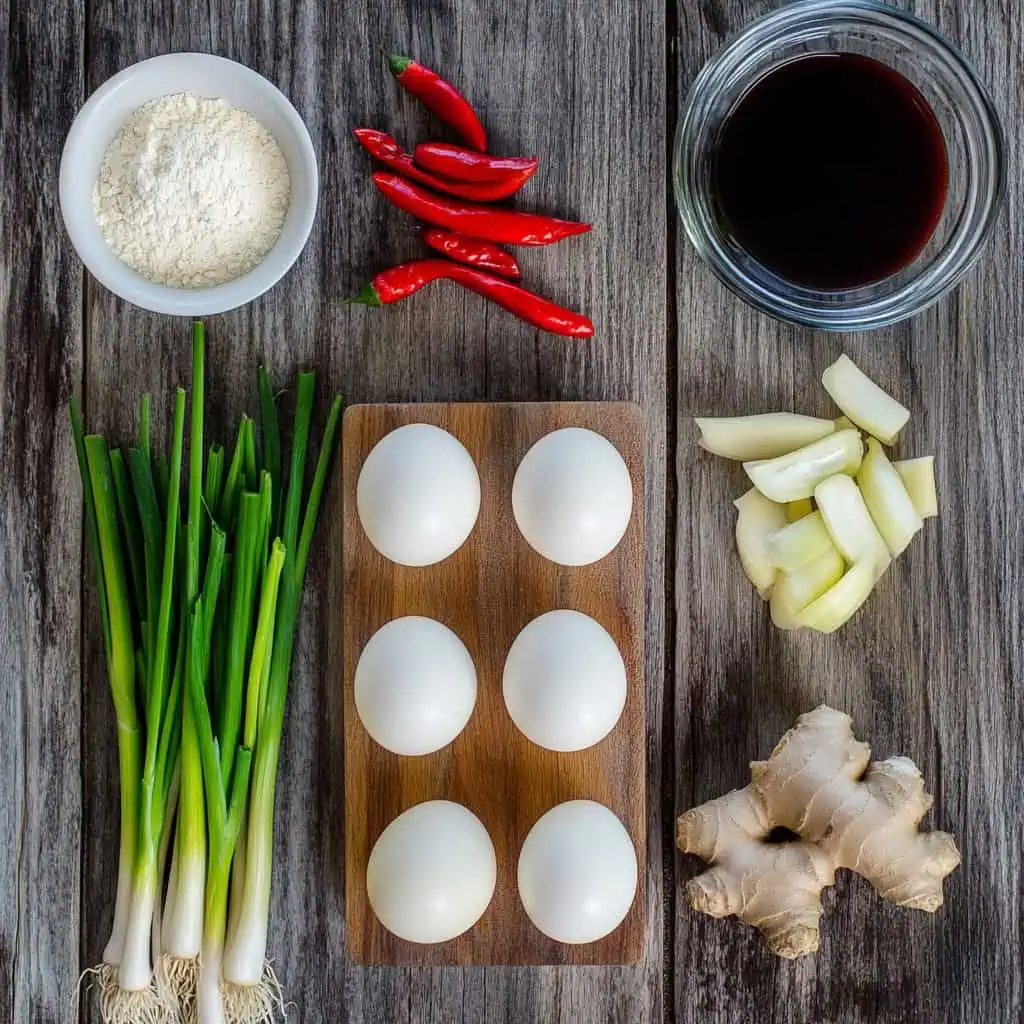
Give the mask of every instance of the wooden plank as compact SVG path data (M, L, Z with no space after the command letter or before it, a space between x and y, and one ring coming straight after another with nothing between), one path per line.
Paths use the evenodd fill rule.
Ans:
M345 638L344 645L346 824L346 902L349 954L355 962L416 965L603 964L636 963L643 948L643 884L624 922L601 941L569 946L546 938L528 919L517 890L516 867L525 836L545 812L566 800L596 800L617 815L629 832L640 864L645 863L645 776L643 656L643 581L634 568L644 560L643 508L636 508L623 538L611 555L579 568L559 566L535 552L519 532L510 508L513 478L526 451L550 431L569 426L585 427L606 436L623 456L638 493L643 489L642 432L639 408L623 403L459 403L455 404L365 405L347 410L342 455ZM401 813L422 801L442 799L461 803L481 819L494 844L499 874L495 894L480 923L453 941L430 946L405 942L385 930L368 903L365 868L377 836ZM356 512L356 484L366 456L387 433L407 423L430 423L449 431L464 444L480 473L481 508L474 530L458 551L435 566L409 568L389 561L373 548ZM558 608L575 609L605 627L625 660L627 684L626 703L616 727L597 744L569 754L546 750L527 740L509 717L502 698L502 673L512 640L535 617ZM403 615L424 615L444 623L466 644L477 671L477 703L466 726L454 742L434 754L399 758L374 742L357 716L353 684L360 653L379 628Z
M648 837L645 956L637 968L572 971L475 968L461 971L349 968L345 955L341 818L343 796L341 691L329 673L341 660L340 493L330 488L310 569L295 657L279 784L270 952L302 1021L387 1021L658 1020L662 1014L661 691L665 434L664 41L662 6L574 1L557 5L519 0L498 10L488 6L287 2L141 5L122 0L95 0L87 18L88 88L135 60L171 50L206 49L246 62L281 87L305 116L321 160L321 213L308 249L291 275L257 304L210 321L208 418L211 431L223 438L242 410L255 411L254 367L268 358L282 387L298 363L319 366L322 392L340 388L348 401L439 400L634 399L644 407L646 463L647 579ZM495 152L536 152L544 161L520 205L596 221L592 237L524 255L528 284L593 316L599 337L583 345L539 335L477 299L443 285L391 311L347 310L340 300L377 269L418 252L410 220L387 208L368 183L370 161L347 133L363 123L390 129L406 144L437 133L419 106L396 88L379 57L380 45L413 54L458 80L482 112ZM148 387L166 416L169 388L188 379L188 332L184 323L134 310L92 285L87 298L87 390L94 423L123 437L133 430L137 395ZM115 831L111 722L104 703L90 699L102 675L95 607L90 605L85 762L85 963L100 956L115 876L106 848Z
M1024 799L1013 768L1024 761L1021 702L1014 689L1021 677L1021 525L1012 510L1024 495L1018 466L1024 421L1018 390L1023 358L1015 339L1024 323L1021 276L1020 166L1011 157L1010 203L979 266L956 294L900 328L840 339L775 323L745 308L717 283L682 238L678 246L679 360L676 707L678 753L675 813L747 781L747 761L764 756L796 715L824 700L853 714L856 730L879 757L905 753L921 765L937 803L924 824L956 833L965 862L946 883L946 906L935 916L899 909L881 901L866 883L844 872L825 900L822 950L793 964L772 958L754 932L732 921L715 921L689 911L681 890L675 930L675 1007L679 1024L746 1020L856 1022L1020 1020L1024 996L1019 905ZM937 455L941 513L897 562L859 617L832 638L776 632L740 571L734 551L730 502L745 486L742 471L696 451L691 415L792 409L821 414L830 407L816 379L841 350L894 391L914 412L899 452ZM1020 19L1007 7L927 2L913 5L965 49L990 84L1010 134L1011 154L1020 148L1022 41ZM679 85L683 89L722 40L766 6L741 0L702 4L678 3ZM697 861L679 861L680 886L700 869Z
M82 93L81 39L83 6L79 0L59 0L45 10L35 5L0 2L0 224L0 534L0 834L0 892L0 1020L66 1021L77 979L78 947L80 784L77 762L79 743L79 576L81 528L78 472L67 412L68 397L81 383L81 273L60 219L56 186L63 139Z

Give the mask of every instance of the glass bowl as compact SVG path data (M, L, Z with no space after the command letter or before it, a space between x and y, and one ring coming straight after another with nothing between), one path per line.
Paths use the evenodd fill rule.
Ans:
M1004 194L1005 156L1002 129L989 94L966 59L932 27L905 12L876 0L798 0L751 23L728 43L703 68L689 91L677 130L673 174L676 200L688 239L720 279L741 299L779 319L835 331L853 331L880 327L914 316L952 289L974 264L999 212ZM873 58L898 71L918 89L932 109L941 127L948 154L949 182L943 214L930 240L912 262L889 277L861 287L832 291L817 290L787 281L754 259L730 237L713 194L715 151L723 124L742 96L771 69L801 56L830 52L854 53Z

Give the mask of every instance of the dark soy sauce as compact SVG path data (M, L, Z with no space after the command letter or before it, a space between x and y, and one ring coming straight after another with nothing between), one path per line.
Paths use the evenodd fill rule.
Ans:
M913 262L939 224L947 190L948 172L946 148L938 121L919 91L906 78L880 62L855 54L821 54L797 58L768 72L744 94L723 123L714 157L714 191L719 213L728 234L758 262L791 283L822 290L852 289L883 279Z

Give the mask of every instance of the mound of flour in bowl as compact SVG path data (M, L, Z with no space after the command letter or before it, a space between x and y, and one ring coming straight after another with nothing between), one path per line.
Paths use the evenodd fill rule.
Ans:
M93 212L106 242L121 261L155 283L184 288L210 287L238 278L258 265L277 241L290 205L291 187L287 163L279 145L266 128L250 114L222 100L181 93L155 99L139 107L123 125L105 153L93 195Z

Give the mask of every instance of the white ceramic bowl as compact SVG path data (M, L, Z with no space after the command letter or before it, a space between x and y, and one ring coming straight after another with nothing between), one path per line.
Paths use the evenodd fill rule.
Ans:
M114 75L93 93L75 118L63 149L59 186L60 204L67 231L77 252L94 277L114 293L149 311L193 317L210 315L241 306L267 291L293 266L308 238L316 212L319 185L316 157L307 128L290 101L265 78L241 64L213 55L198 53L181 53L159 56L133 65ZM291 180L291 204L277 243L258 266L242 277L214 287L194 289L176 288L152 283L119 260L107 245L93 215L93 190L106 150L124 121L141 105L153 99L180 92L192 92L208 98L221 98L253 115L274 135L287 161Z

